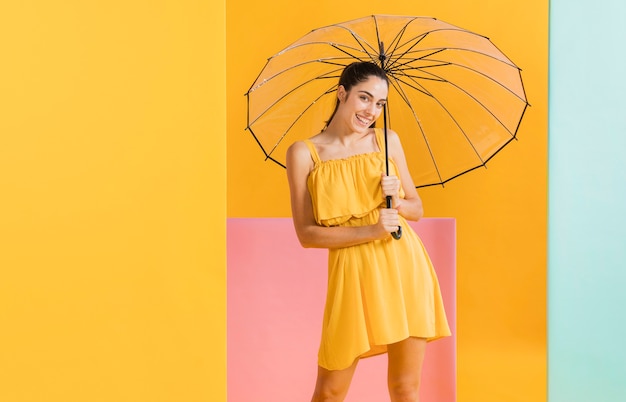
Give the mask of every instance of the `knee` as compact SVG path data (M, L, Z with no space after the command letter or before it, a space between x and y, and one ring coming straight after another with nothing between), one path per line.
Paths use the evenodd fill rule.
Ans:
M312 402L341 402L342 400L338 394L327 392L315 392L311 401Z
M400 381L390 384L389 385L389 391L392 402L419 402L419 381Z
M345 393L343 390L338 389L331 387L325 386L327 387L321 387L317 388L314 392L313 397L311 402L339 402L343 401L343 397Z

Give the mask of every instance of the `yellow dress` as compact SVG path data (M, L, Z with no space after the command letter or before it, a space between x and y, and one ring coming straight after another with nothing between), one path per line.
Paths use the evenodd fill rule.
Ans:
M450 334L436 274L422 242L401 216L403 233L400 241L390 238L348 247L329 250L328 269L328 286L318 363L321 367L331 370L346 369L357 359L385 353L388 345L413 336L431 341ZM306 140L314 162L314 167L308 178L308 188L311 195L317 224L325 226L360 226L378 222L379 208L386 206L380 184L385 165L384 152L374 152L337 160L321 161L313 143ZM384 149L383 130L375 129L380 150ZM396 165L390 160L390 175L397 175Z

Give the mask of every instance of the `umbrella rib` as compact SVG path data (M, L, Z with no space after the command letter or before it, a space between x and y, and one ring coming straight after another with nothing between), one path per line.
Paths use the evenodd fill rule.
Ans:
M481 55L495 60L499 62L515 68L519 68L518 66L505 56L501 54L505 59L500 58L488 53L474 49L470 48L460 47L437 47L433 48L424 48L413 51L416 52L433 51L433 53L424 56L409 58L411 60L415 60L422 59L436 53L447 50L454 50L464 52L469 52ZM412 53L407 51L400 57L403 57L407 54ZM494 43L488 42L492 45Z
M257 115L252 122L248 121L248 127L254 124L268 112L277 104L285 98L309 83L318 80L324 79L337 78L337 75L329 75L341 70L339 69L333 71L329 71L322 75L315 77L303 82L299 85L296 86L289 91L286 92L272 103L268 105L268 107ZM245 95L249 95L249 93Z
M456 27L454 28L440 28L431 30L423 33L413 38L411 38L402 44L398 44L398 48L406 46L413 41L415 42L408 50L403 53L403 55L407 53L427 36L436 33L451 31L452 32L459 32L471 36L481 38L487 41L505 60L499 59L498 60L510 65L515 66L515 64L487 37L461 28ZM461 47L445 47L444 49L454 49L461 50L474 51L474 49ZM484 54L487 56L494 57L490 55Z
M383 49L384 44L381 41L379 28L378 21L376 15L372 15L373 21L374 19L374 24L376 35L376 43L379 47L379 51L378 60L375 61L380 63L380 68L381 68L385 71L386 71L385 66L385 62L384 47ZM383 54L379 54L382 50ZM387 134L385 131L385 135Z
M401 54L397 55L394 54L394 58L396 61L404 59L406 55L410 53L415 47L427 37L434 32L438 32L451 30L455 31L464 32L468 32L461 29L451 29L448 28L444 29L438 29L429 31L412 38L401 44L399 41L401 36L399 33L398 40L398 44L394 50L394 52L402 47L406 46L410 43L413 42L408 49L402 51ZM431 53L411 60L417 60L422 59L431 55L437 53L446 49L447 48L437 48ZM401 30L402 36L406 29L408 24Z
M466 66L458 63L434 59L436 60L430 60L428 61L443 63L439 65L427 66L421 66L414 69L421 71L427 68L437 67L445 65L450 65L468 70L480 75L496 84L501 87L508 92L516 97L521 101L526 102L526 100L521 97L508 87L501 82L486 74L477 69ZM519 74L519 68L514 66L510 66L516 69ZM440 77L433 73L429 73L437 77ZM444 81L452 82L448 80ZM508 65L510 64L504 63ZM405 69L405 71L409 69Z
M394 63L389 67L390 70L398 68L406 63L399 64L398 61L404 59L409 52L416 46L425 38L426 38L429 32L419 35L419 39L414 38L415 43L405 51L398 55L397 56L394 52L390 58L390 59L394 59ZM434 49L431 53L415 58L411 58L409 62L414 62L414 61L423 59L444 50L445 49ZM407 43L400 45L396 46L396 50L403 46Z
M265 156L265 160L271 160L284 168L286 168L286 166L282 163L273 158L268 154L257 136L254 132L251 127L248 126L246 129L249 130L255 140L263 152Z
M485 167L488 162L497 154L503 149L513 140L516 138L515 135L507 141L501 146L488 158L480 165L475 166L448 178L435 183L420 185L415 188L420 188L432 186L437 185L443 185L449 181L469 172L481 167ZM526 104L523 112L517 127L515 131L516 132L518 131L521 120L529 104Z
M290 67L277 72L268 78L266 78L260 83L256 85L261 75L261 73L254 82L252 86L247 92L248 93L255 91L255 90L281 75L296 68L299 68L307 65L308 64L320 62L325 62L328 60L342 59L335 56L334 57L316 58L318 59L309 60L290 66ZM320 42L314 44L325 44L335 48L344 53L352 59L361 60L359 57L349 53L346 51L336 46L336 44L328 42ZM345 64L338 63L335 65L341 66L345 66ZM333 64L332 62L327 64ZM357 50L356 48L353 49Z
M276 142L272 149L266 154L269 158L275 150L283 139L306 112L320 99L326 95L331 93L335 91L337 86L336 84L333 85L323 93L316 98L311 102L309 104L293 121L285 130Z
M515 133L512 133L495 114L482 103L467 91L462 88L458 85L450 81L444 79L440 77L442 81L448 83L452 85L464 93L472 99L479 105L488 113L511 135L511 139L515 138ZM470 140L467 135L465 131L446 107L438 98L433 96L433 98L440 106L446 113L455 124L466 139L467 142L474 151L483 166L488 160L483 160L476 148ZM405 81L398 80L408 86L412 86Z
M418 59L413 59L404 63L403 63L391 72L398 75L401 71L404 76L411 77L406 72L410 70L415 70L430 74L436 77L440 77L435 74L425 71L426 69L439 67L447 65L451 65L471 71L484 77L495 83L525 103L526 100L521 97L508 87L501 82L475 68L468 67L468 66L451 61L446 60L428 59L421 59L424 60L439 64L415 67L405 67ZM487 54L470 50L455 48L449 48L451 49L468 51L492 58L496 61L507 65L520 71L518 67L502 61ZM447 49L440 49L442 50L430 54L438 53ZM420 78L427 79L426 77L418 77ZM437 79L440 80L446 80L444 79Z
M352 30L340 24L331 26L347 31L361 48L364 53L368 55L372 59L376 59L371 55L376 54L377 50L373 47L371 45ZM362 62L362 59L354 57L358 60ZM333 42L329 42L332 46ZM369 47L370 51L367 50ZM376 21L374 17L375 23Z
M378 56L375 61L381 63L381 68L387 72L389 71L388 63L385 65L384 61L391 61L390 55L393 55L394 52L409 23L417 18L413 18L403 26L391 41L392 42L387 44L387 48L390 52L383 48L383 54L380 54L380 45L384 45L381 41L380 32L376 15L373 15L375 25L377 45L379 46L379 52ZM384 55L384 60L380 60Z
M484 164L483 160L479 153L473 144L469 139L467 134L451 112L447 109L445 105L436 97L431 95L432 99L441 107L454 123L465 138L471 147L482 164ZM436 165L436 162L428 144L428 141L420 125L420 129L431 154L435 168L440 179L439 170ZM403 98L408 105L410 110L413 110L413 107L408 96L404 95ZM395 79L400 83L404 83L404 85L415 88L411 84L406 81L402 80L398 77ZM484 108L491 114L494 115L489 110L484 107L481 103L470 95L474 100ZM442 79L443 82L447 82L453 85L461 90L467 94L467 92L450 82ZM501 124L502 124L497 118L495 119ZM399 84L398 86L400 89L401 87ZM417 86L419 84L416 82Z
M391 53L393 54L400 46L402 46L400 42L401 39L404 35L409 25L410 24L418 18L414 18L409 21L407 21L405 25L401 28L400 28L398 33L397 33L392 41L392 44L395 44L394 49ZM423 39L423 35L419 35L422 37L416 41L419 42Z
M428 57L441 52L446 49L438 49L419 57L413 58L406 58L404 54L398 57L394 57L396 61L394 62L393 66L389 68L389 72L405 70L405 66L420 60L426 60L430 61ZM397 62L402 58L406 60L402 63ZM423 66L419 68L425 68Z
M441 174L428 139L425 133L419 118L416 113L414 108L412 105L410 100L403 87L399 84L403 82L395 76L393 76L392 84L400 96L407 105L412 114L413 118L417 124L420 132L423 138L427 148L438 178L442 180ZM431 97L436 100L428 91L424 88L421 92ZM419 90L418 88L413 87L414 89Z
M399 47L404 46L400 41L406 32L407 29L410 24L420 17L414 17L407 21L402 28L399 28L399 32L395 36L389 45L389 55L386 59L391 60L396 51ZM427 32L412 39L410 39L415 41L414 47L425 38L428 32ZM389 64L389 63L385 66L385 70L388 71L393 69L393 63ZM395 57L395 61L399 59L398 57ZM378 35L378 28L377 30L377 37ZM387 52L384 53L387 54Z
M361 42L361 38L352 31L344 27L340 27L348 31L359 46L360 47L349 46L345 44L340 44L333 42L329 41L325 41L309 42L290 47L279 54L279 55L289 50L294 49L298 47L312 45L328 45L344 53L354 60L362 61L364 59L343 49L345 48L350 49L356 51L361 51L367 55L372 60L372 54L365 48L366 47L362 44L367 42ZM314 62L320 59L315 59Z
M442 48L440 49L441 51L446 50L454 50L464 52L468 52L478 54L485 57L493 59L498 62L502 63L514 68L519 69L519 67L513 63L507 58L507 60L503 60L499 58L485 52L479 51L475 49L469 49L461 47L445 47L447 48Z
M363 59L348 52L333 43L329 43L329 45L342 52L351 57L352 59L360 61L363 61ZM371 54L369 54L365 48L362 48L363 52L365 52L371 60ZM355 40L360 44L360 43L355 36Z

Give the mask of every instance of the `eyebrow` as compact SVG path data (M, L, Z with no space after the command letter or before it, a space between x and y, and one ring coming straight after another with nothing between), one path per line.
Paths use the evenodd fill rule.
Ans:
M364 93L368 95L369 97L374 98L373 94L372 94L367 91L363 90L359 90L359 93ZM379 101L385 101L386 103L387 99L388 98L383 98L378 100Z

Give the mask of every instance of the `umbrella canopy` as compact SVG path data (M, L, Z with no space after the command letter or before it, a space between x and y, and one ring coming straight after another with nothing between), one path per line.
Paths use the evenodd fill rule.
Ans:
M407 160L416 187L442 184L485 163L514 138L528 104L526 98L519 68L486 37L430 17L375 15L315 29L269 59L259 75L246 94L248 102L248 129L253 135L268 159L284 166L286 148L295 141L311 137L323 129L334 107L338 80L343 68L354 61L372 61L382 66L389 78L388 113L389 124L401 137Z

